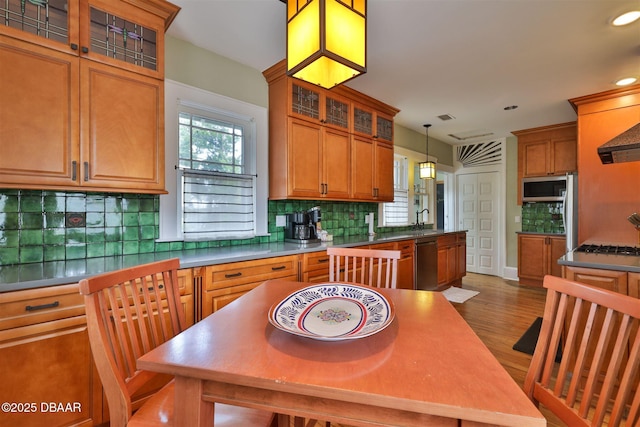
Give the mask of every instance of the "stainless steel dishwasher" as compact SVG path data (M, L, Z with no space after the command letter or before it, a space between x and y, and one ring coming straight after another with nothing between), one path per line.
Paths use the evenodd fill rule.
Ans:
M438 276L437 267L438 264L437 259L437 236L429 236L427 237L423 237L416 240L416 255L415 260L416 282L416 289L421 290L435 290L437 287Z

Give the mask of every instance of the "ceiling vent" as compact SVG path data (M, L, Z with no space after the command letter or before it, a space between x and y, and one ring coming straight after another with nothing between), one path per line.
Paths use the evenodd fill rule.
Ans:
M465 141L471 139L489 136L494 134L493 132L486 130L475 130L473 131L462 132L457 134L449 134L447 135L460 141Z
M445 121L451 120L456 118L450 114L444 114L442 115L437 116L440 120Z

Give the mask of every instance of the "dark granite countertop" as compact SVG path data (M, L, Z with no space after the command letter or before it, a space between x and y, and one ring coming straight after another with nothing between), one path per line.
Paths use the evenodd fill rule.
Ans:
M516 234L538 235L543 235L560 236L564 236L567 234L563 233L544 232L532 231L517 231Z
M627 255L617 255L597 253L589 253L573 251L566 254L562 257L558 259L558 264L567 266L600 269L633 272L640 272L640 257Z
M0 266L0 292L39 288L48 286L74 283L84 278L105 272L170 258L180 258L181 268L188 268L273 257L299 254L324 250L329 246L357 246L369 243L380 243L419 238L431 235L436 236L456 231L430 230L421 230L381 234L370 237L364 236L334 237L334 241L303 245L287 242L247 245L241 245L217 248L200 249L107 257L2 266Z

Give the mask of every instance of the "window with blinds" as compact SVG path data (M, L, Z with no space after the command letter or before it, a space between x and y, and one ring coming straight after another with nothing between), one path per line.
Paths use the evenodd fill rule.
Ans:
M395 155L394 158L394 201L390 203L383 203L383 222L384 226L403 226L409 224L409 201L408 178L408 160L405 156Z
M251 121L231 114L227 115L216 112L184 107L179 110L179 186L181 198L179 216L184 240L247 238L255 236L256 210L256 176L245 162L248 144L252 142L254 132Z

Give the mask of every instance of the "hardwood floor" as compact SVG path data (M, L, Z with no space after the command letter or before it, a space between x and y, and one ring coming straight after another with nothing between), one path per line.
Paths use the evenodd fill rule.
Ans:
M517 282L507 281L497 277L470 273L463 279L462 288L481 292L463 304L453 304L457 310L517 383L522 387L532 356L512 349L512 347L538 316L543 315L546 292L544 288L521 286ZM549 427L561 427L566 426L558 418L541 406L541 411L547 419Z
M457 310L518 384L522 386L532 356L511 349L515 343L537 317L541 317L543 313L546 291L542 288L521 286L516 282L506 281L497 277L470 273L462 280L462 288L472 290L479 291L479 294L462 304L453 304ZM541 411L547 419L549 427L561 427L566 425L542 407ZM324 423L319 423L314 427L324 427ZM335 424L331 427L349 427Z

